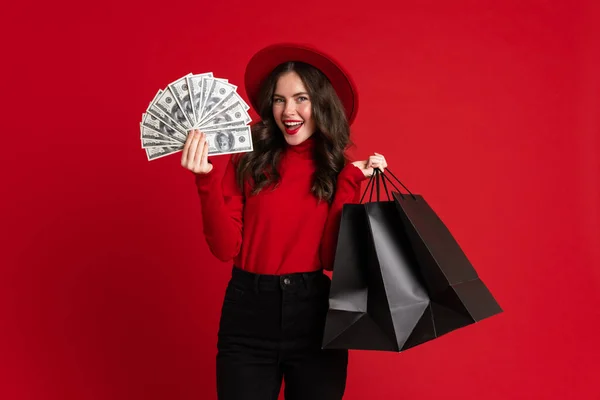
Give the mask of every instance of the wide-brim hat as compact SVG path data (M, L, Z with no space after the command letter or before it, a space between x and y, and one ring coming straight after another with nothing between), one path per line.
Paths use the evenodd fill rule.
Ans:
M358 95L355 84L348 73L331 57L309 46L300 44L283 43L269 46L259 51L250 59L245 72L245 89L252 106L258 113L258 95L262 84L269 74L281 63L292 61L304 62L318 68L328 78L341 101L345 109L348 122L350 125L356 116L358 108Z

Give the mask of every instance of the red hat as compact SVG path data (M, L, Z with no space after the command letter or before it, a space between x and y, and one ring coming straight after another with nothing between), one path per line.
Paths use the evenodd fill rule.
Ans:
M275 44L262 49L253 56L246 67L245 76L245 86L247 95L254 109L258 111L258 94L262 83L275 67L282 63L290 61L300 61L311 65L317 68L327 76L346 110L346 115L349 125L354 121L358 107L358 96L356 87L348 73L336 62L330 57L316 50L305 45L291 44Z

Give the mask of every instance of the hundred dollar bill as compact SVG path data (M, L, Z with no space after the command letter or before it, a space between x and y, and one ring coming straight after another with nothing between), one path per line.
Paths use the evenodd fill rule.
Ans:
M183 150L183 145L179 146L172 146L156 147L146 148L145 151L147 155L148 161L150 161L169 155L179 152Z
M237 101L243 106L244 110L248 111L251 108L237 92L235 92L232 94L235 99L236 100L229 100L232 102L226 105L225 104L225 108Z
M226 123L218 126L206 127L199 128L199 130L205 133L226 129L241 128L247 125L243 122L245 121L237 121L239 122Z
M201 120L197 122L199 126L205 118L211 114L211 112L223 102L231 94L236 92L237 86L215 79L212 83L211 87L208 92L207 98L204 103Z
M161 111L167 115L170 119L178 123L182 127L184 128L184 133L192 129L192 125L188 122L186 117L183 111L179 106L170 88L168 86L164 91L157 96L151 105L151 107L157 107Z
M151 114L163 122L184 135L186 135L187 131L185 127L181 125L171 118L163 111L160 108L156 106L156 101L157 103L159 97L163 94L163 90L159 90L152 101L148 107L146 111L147 113Z
M141 126L148 128L181 143L186 143L187 135L182 133L160 119L153 115L149 113L143 113L142 116Z
M168 85L175 99L187 120L190 126L194 126L196 122L195 119L190 98L190 94L188 86L187 77L192 76L191 73L175 81Z
M241 128L231 129L224 129L207 134L207 142L209 146L208 154L213 156L253 151L253 144L251 138L250 126L245 126ZM149 161L151 161L169 155L177 153L183 150L183 144L175 145L154 145L144 147Z
M235 103L231 106L221 111L204 121L199 126L202 130L203 128L216 127L223 127L224 124L229 124L242 121L245 124L249 123L251 119L247 112L244 108L240 103Z
M178 142L174 142L167 140L154 139L142 138L142 148L158 147L171 146L179 146L182 144Z
M202 103L203 82L203 78L208 77L213 77L213 73L210 72L206 73L189 76L187 77L188 85L188 89L190 93L190 97L192 105L194 116L196 121L199 121L200 117L200 107Z
M199 106L198 111L199 120L202 120L204 113L204 102L205 104L207 98L213 82L214 82L214 78L212 77L204 77L202 81L202 97L201 102Z
M227 79L216 78L212 77L204 77L203 80L203 85L202 102L200 108L200 120L204 119L205 113L205 108L208 97L209 99L209 94L214 84L218 81L228 83Z
M208 113L203 117L203 121L209 119L221 111L232 106L237 103L241 104L245 111L248 111L250 108L241 97L238 93L234 91L228 95ZM199 125L203 122L200 120Z
M140 123L140 137L143 141L143 139L151 139L168 142L178 146L181 142L171 138L145 126Z
M240 128L226 129L219 130L206 133L206 138L209 146L208 155L220 155L253 151L253 144L251 138L251 131L249 126L245 126Z

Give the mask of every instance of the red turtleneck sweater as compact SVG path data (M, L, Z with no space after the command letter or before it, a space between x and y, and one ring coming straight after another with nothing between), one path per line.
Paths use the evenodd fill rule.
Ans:
M210 173L196 176L196 184L200 195L205 236L211 252L221 261L233 261L237 267L253 273L277 275L300 272L308 272L323 269L332 270L343 204L359 201L360 184L365 178L361 170L350 163L345 166L338 176L335 198L331 205L323 201L319 203L316 197L310 193L315 166L312 157L314 138L310 138L299 145L286 147L279 168L281 183L275 190L266 187L256 195L250 195L250 186L246 182L243 194L237 186L235 176L235 157L231 157L221 182L215 178L214 168Z

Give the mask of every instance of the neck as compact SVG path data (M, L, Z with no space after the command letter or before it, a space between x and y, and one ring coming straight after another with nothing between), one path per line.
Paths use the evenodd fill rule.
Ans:
M287 144L286 149L288 152L300 155L308 158L312 156L312 152L314 148L315 142L314 135L312 135L302 142L298 144L294 145Z

